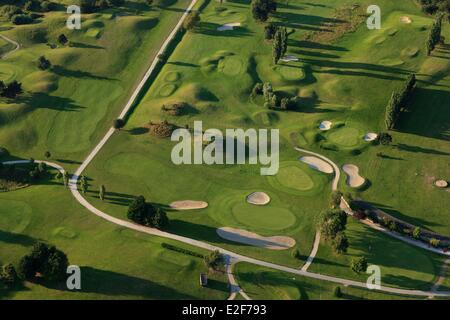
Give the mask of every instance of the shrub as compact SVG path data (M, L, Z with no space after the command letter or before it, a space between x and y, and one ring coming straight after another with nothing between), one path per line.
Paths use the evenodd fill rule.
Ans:
M222 254L217 250L214 251L209 254L209 255L204 257L204 261L206 266L210 269L217 270L225 263L224 258Z
M38 60L38 65L39 69L44 70L46 70L50 68L51 67L51 63L47 58L46 60L45 56L40 56Z
M351 264L350 266L353 272L358 273L366 272L368 265L367 261L364 256L359 258L351 260Z
M338 285L336 288L335 286L334 292L334 296L338 298L341 298L342 296L342 292L340 287Z
M33 22L33 18L31 16L24 14L17 14L13 16L12 15L11 22L14 24L19 25L30 24Z
M301 255L299 250L300 249L296 248L294 249L293 249L291 253L292 257L299 260L301 259Z
M160 244L163 248L177 252L195 257L204 259L205 257L205 256L199 253L186 249L175 246L164 242Z

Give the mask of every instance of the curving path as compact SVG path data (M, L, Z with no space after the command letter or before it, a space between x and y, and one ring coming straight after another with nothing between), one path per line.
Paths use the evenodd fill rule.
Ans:
M234 300L239 292L239 294L241 294L244 299L248 300L252 300L239 286L237 282L234 277L232 270L233 270L233 267L237 261L231 257L229 256L225 256L226 270L227 275L229 284L230 286L230 295L228 299L226 300Z
M241 255L214 245L201 241L147 227L114 217L92 206L79 192L77 188L77 182L79 177L85 169L113 134L115 130L111 127L104 137L83 162L71 178L69 182L69 187L72 194L80 204L92 213L105 220L120 226L144 233L171 239L211 251L218 250L223 254L228 256L236 262L246 262L261 266L310 278L366 289L366 283L329 276L296 269ZM396 294L418 296L426 297L430 296L443 297L450 297L450 292L441 292L401 289L392 287L382 286L379 291ZM119 117L124 118L130 109L139 93L158 63L157 58L155 58L152 64L132 95ZM162 46L158 54L162 53L178 31L187 15L191 10L198 0L193 0L185 12L180 20ZM333 184L333 190L337 189L337 185L340 174L339 168L335 164L325 157L309 151L298 148L295 148L299 151L312 154L329 162L335 168L335 178ZM61 166L47 161L36 161L37 163L42 162L63 172L65 171ZM6 164L21 163L25 163L30 161L24 160L6 162Z
M313 155L325 161L330 164L333 168L335 174L332 185L332 189L333 191L337 190L340 177L340 170L338 166L332 161L326 157L317 153L313 152L297 147L295 147L295 150L299 151L304 153ZM314 242L312 250L306 262L301 269L302 270L306 272L312 263L318 251L320 243L321 235L319 230L317 230L316 233Z
M20 49L20 44L17 42L5 36L0 34L0 38L4 39L6 41L14 45L15 47L14 49L8 52L7 52L0 57L3 59L4 59L11 54L15 52Z

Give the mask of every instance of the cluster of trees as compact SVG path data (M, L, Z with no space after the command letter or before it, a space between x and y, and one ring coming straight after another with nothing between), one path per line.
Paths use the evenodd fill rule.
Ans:
M320 230L322 235L326 241L330 244L334 251L334 252L339 254L344 253L347 251L349 244L348 239L345 233L346 226L347 220L347 214L341 210L337 209L330 209L323 214L322 220L320 226Z
M16 98L17 96L23 92L22 89L22 84L15 80L7 84L0 80L0 96L12 99Z
M201 20L200 15L198 11L191 11L186 17L183 23L183 26L185 30L192 30L199 24Z
M430 30L430 31L426 45L427 47L427 53L429 56L434 49L435 49L436 45L442 42L443 42L443 40L441 36L442 22L444 14L440 13L436 16L436 18L434 22Z
M277 6L277 5L276 1L272 0L252 0L251 7L253 18L258 21L267 21L267 18L268 20L270 14L276 12Z
M386 108L385 120L386 128L389 129L393 129L397 122L402 111L408 109L412 96L416 86L416 78L415 74L411 74L408 78L403 87L399 90L395 90L392 94L391 98Z
M433 14L439 11L441 12L445 12L450 15L450 0L419 0L420 5L421 3L422 9L423 11L429 14Z
M225 263L223 255L217 250L215 250L208 255L204 257L204 262L208 269L217 270L219 270L224 264Z
M263 95L264 99L264 106L267 108L277 110L293 110L298 106L299 98L298 96L290 97L291 98L285 97L280 98L274 91L271 83L267 82L268 83L256 83L252 91L252 96L254 97L258 95Z
M55 10L57 6L55 3L49 1L43 0L29 0L22 2L22 5L18 4L12 5L5 5L1 7L0 11L0 15L4 18L11 21L13 23L18 25L23 24L28 24L33 22L37 18L41 17L41 15L35 12L47 12Z
M126 2L123 0L79 0L78 6L79 5L80 7L82 12L86 13L90 13L110 7L116 7L121 6Z
M280 59L284 56L287 50L288 36L287 30L285 27L281 27L276 30L273 40L272 55L274 64L277 64Z
M146 202L145 198L142 196L138 196L130 203L127 214L127 217L131 220L139 224L160 229L164 228L169 224L169 220L165 211L159 207L155 207L151 204Z
M8 264L3 266L0 268L0 283L4 285L5 287L9 289L13 287L18 281L18 276L16 271L13 265L12 264Z
M64 279L66 275L66 271L69 264L66 254L54 246L50 246L42 242L38 242L33 247L30 253L24 256L19 263L19 273L25 280L33 280L38 275L46 280L55 281L59 281Z
M51 68L51 63L47 58L46 60L45 56L40 56L38 59L38 68L42 70L46 70L50 68Z
M42 162L41 162L36 165L35 165L33 169L29 171L29 177L35 180L42 178L47 172L47 167L46 163Z
M360 273L366 272L368 265L368 263L365 257L358 257L360 258L352 259L351 262L350 267L352 271L359 274Z

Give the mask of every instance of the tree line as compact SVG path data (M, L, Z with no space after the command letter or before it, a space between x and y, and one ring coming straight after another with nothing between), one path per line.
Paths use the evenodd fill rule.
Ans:
M429 33L426 45L427 49L427 55L431 55L432 52L435 48L437 44L443 43L443 37L441 36L442 26L442 22L444 15L443 13L438 13L434 22L433 23Z
M406 81L403 86L400 90L395 90L392 94L388 104L386 108L385 117L385 124L387 129L391 129L395 128L400 116L402 110L407 110L409 108L414 91L416 87L416 78L415 74L411 74Z

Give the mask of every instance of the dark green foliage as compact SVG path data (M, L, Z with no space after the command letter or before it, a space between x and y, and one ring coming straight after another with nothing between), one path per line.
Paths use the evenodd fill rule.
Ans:
M265 26L264 31L264 36L266 40L271 40L273 39L275 34L277 30L277 28L275 24L273 23L269 23Z
M292 257L299 260L301 259L301 255L299 250L298 248L294 248L291 253Z
M434 22L430 30L426 45L427 47L427 54L430 55L431 53L435 48L435 46L441 42L441 37L442 21L444 16L442 13L438 13Z
M269 18L269 14L276 12L277 5L275 1L271 0L252 0L251 7L253 18L258 21L265 21Z
M162 229L168 225L169 220L164 210L160 208L156 208L145 200L144 196L137 196L130 204L128 210L127 217L131 220L139 224L160 229Z
M217 270L225 263L224 258L222 254L217 250L214 251L209 254L209 255L204 257L204 261L206 266L210 269Z
M205 257L205 256L199 253L194 252L190 250L182 248L166 243L162 242L164 243L161 243L161 246L166 249L181 253L195 257L204 259Z
M44 70L46 70L50 68L51 67L51 63L47 58L46 60L45 56L40 56L38 60L38 65L39 69Z
M335 253L340 254L347 252L347 251L349 244L348 239L345 233L346 232L338 232L335 237L331 242L331 245Z
M4 266L3 266L1 271L0 274L0 282L1 282L8 288L12 288L18 281L18 277L15 269L13 265L12 264L8 264Z
M188 30L192 30L199 24L200 20L200 15L198 11L191 11L187 16L183 23L183 25L184 29Z
M23 14L17 14L13 16L12 15L11 22L14 24L19 25L30 24L33 22L33 18L29 15Z
M60 34L58 37L58 42L62 45L66 45L68 41L67 37L63 34Z
M37 242L33 247L31 252L20 260L19 267L19 272L24 279L29 280L33 280L38 272L45 280L56 281L60 281L64 279L66 275L66 271L69 264L67 257L64 252L58 249L54 246L50 246L41 242Z
M7 85L2 81L0 81L0 96L8 98L13 99L18 95L22 93L22 84L15 80L13 81Z
M341 201L342 196L343 196L342 192L336 190L332 192L331 197L330 204L332 208L339 208Z
M351 260L351 264L350 266L352 271L359 274L360 273L366 272L368 265L368 263L365 257L358 257L360 258L353 259Z
M120 118L113 120L113 127L116 129L120 129L124 127L125 123L126 122L122 119Z
M383 145L387 145L391 144L393 140L391 135L388 133L383 132L378 135L378 141Z
M342 296L342 292L340 287L338 285L336 288L335 286L334 292L334 296L338 298L341 298Z
M339 209L331 209L327 211L323 214L322 222L320 226L321 232L325 239L330 240L335 238L338 233L343 231L346 229L347 217L346 213Z
M286 28L278 28L274 35L273 42L272 52L274 65L275 64L277 64L279 60L286 53L288 37Z
M392 93L391 98L386 108L385 119L385 124L387 129L394 129L397 122L403 109L405 110L409 109L409 107L416 85L416 78L415 73L409 76L404 85L400 90L396 90Z

